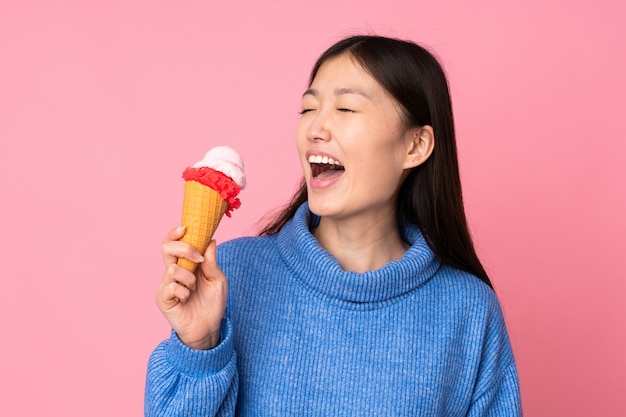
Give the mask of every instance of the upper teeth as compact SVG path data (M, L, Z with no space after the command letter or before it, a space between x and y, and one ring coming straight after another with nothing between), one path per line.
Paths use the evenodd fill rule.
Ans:
M316 155L310 155L307 162L311 163L324 164L328 164L341 165L341 163L328 156Z

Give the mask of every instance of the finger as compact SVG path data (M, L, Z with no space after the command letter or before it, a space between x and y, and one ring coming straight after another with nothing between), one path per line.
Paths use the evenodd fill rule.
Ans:
M176 257L171 254L167 249L171 241L177 241L183 237L185 233L186 229L184 226L179 226L172 229L167 233L162 242L162 252L165 264L168 265L176 262Z
M183 237L186 231L186 227L184 226L179 226L170 230L166 235L163 241L168 240L178 240Z
M161 287L157 294L157 305L163 310L168 310L174 307L180 303L185 303L188 299L191 293L188 288L176 282L172 282L168 284Z
M216 241L212 240L208 246L204 254L204 262L200 263L200 268L202 273L206 278L210 279L223 277L224 275L217 262L216 255Z
M166 266L177 263L178 258L184 258L190 260L191 262L198 263L202 262L204 258L197 249L188 243L177 240L173 241L164 241L162 245L163 260Z
M176 264L173 264L168 266L163 282L165 284L176 282L184 286L193 292L196 288L196 278L195 274L184 268Z

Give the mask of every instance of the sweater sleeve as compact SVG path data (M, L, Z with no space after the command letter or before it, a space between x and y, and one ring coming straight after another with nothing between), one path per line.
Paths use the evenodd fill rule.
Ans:
M170 339L163 341L153 352L149 358L144 400L144 413L146 417L162 417L187 416L191 417L226 416L234 415L237 395L238 383L232 325L226 317L222 324L222 342L213 349L204 351L191 349L182 343L173 330Z
M518 379L515 364L510 364L503 372L496 384L477 398L475 398L467 415L469 417L497 417L501 416L520 417L523 415L521 406Z
M480 367L474 393L467 417L497 417L501 416L514 417L519 417L523 415L522 411L518 375L508 334L501 309L498 303L494 302L488 319Z

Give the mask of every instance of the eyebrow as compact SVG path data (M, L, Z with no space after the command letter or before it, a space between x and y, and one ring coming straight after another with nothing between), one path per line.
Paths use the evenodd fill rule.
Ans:
M354 94L362 96L366 98L371 99L371 97L366 93L360 90L352 88L338 88L334 90L334 95L339 95ZM303 96L310 95L316 97L320 94L316 89L309 88L304 92Z

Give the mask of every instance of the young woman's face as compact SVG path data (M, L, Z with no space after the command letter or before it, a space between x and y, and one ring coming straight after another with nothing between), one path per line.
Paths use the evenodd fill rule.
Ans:
M321 66L310 87L303 96L302 113L297 130L297 146L307 184L310 209L317 215L338 219L361 215L385 216L395 214L395 195L401 183L412 133L405 126L402 120L400 106L379 83L348 55L342 55L328 61Z

